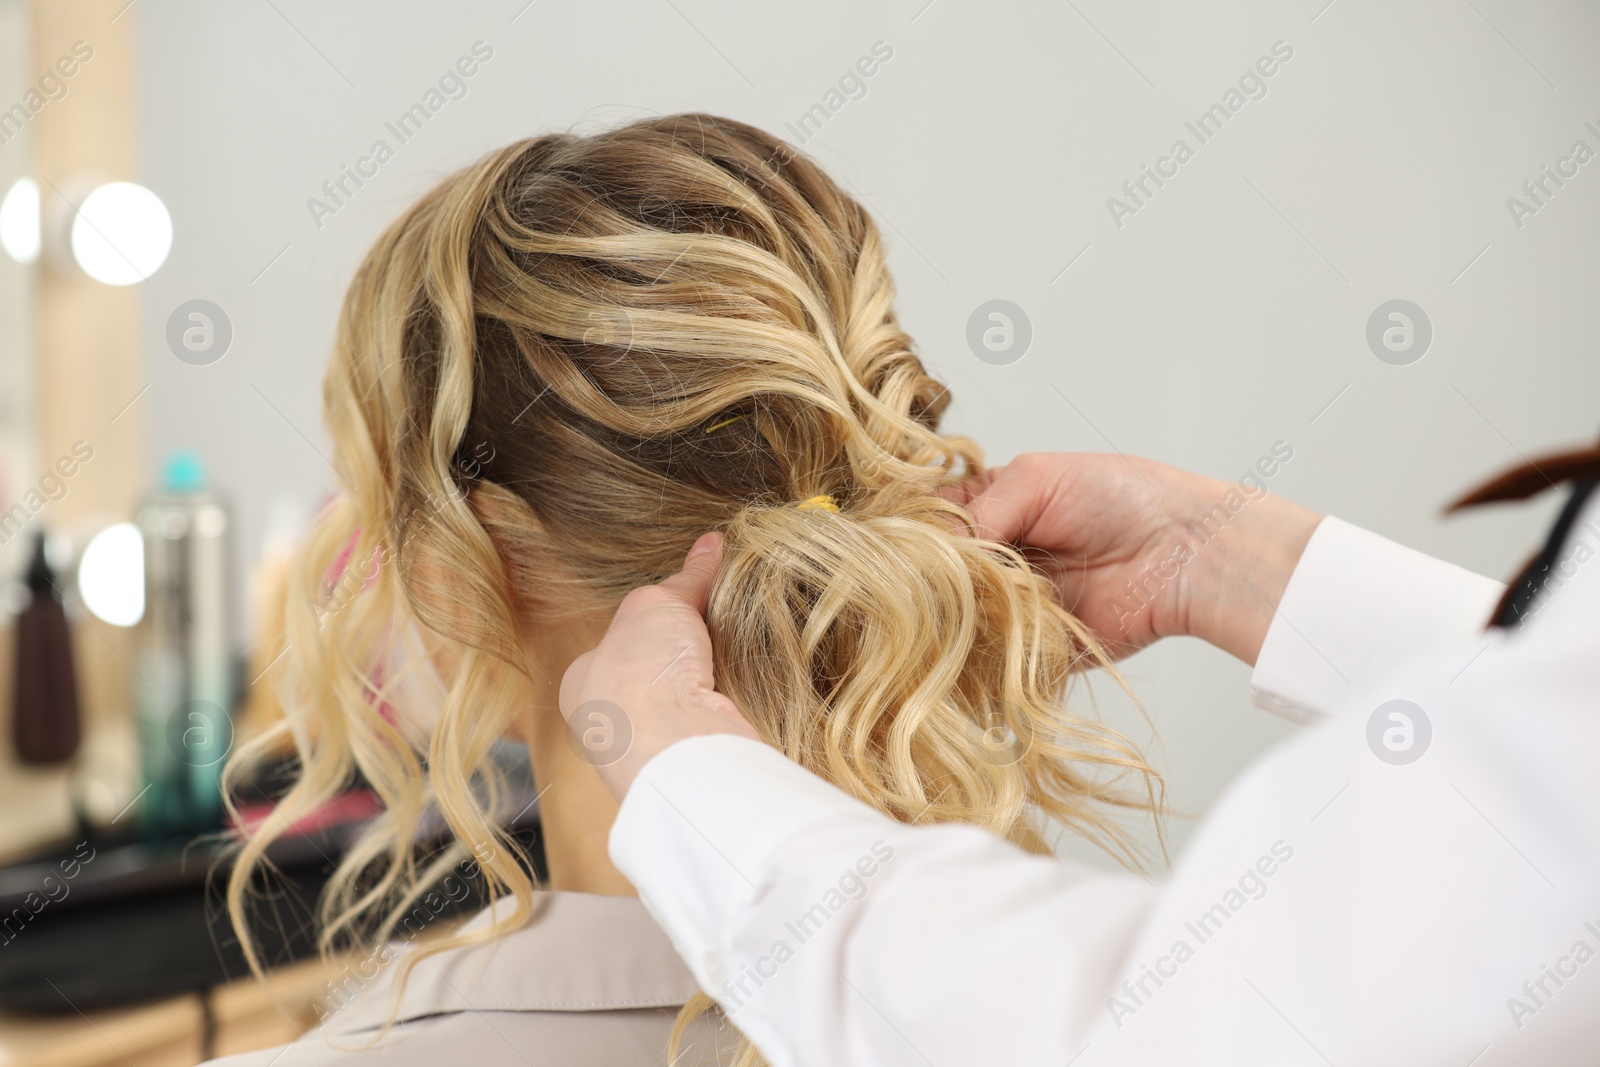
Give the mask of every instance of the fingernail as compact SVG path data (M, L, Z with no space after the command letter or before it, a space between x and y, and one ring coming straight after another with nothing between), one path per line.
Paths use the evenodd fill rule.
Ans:
M708 532L700 537L691 548L687 556L687 560L693 560L711 553L715 548L717 541L717 535L713 532Z

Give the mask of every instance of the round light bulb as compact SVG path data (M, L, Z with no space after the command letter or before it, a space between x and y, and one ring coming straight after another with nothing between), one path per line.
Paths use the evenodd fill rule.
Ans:
M70 239L74 259L89 276L109 285L126 285L145 280L163 264L171 248L173 234L171 217L159 197L147 188L131 182L113 182L96 188L84 199L72 221Z
M78 590L85 604L94 615L112 625L130 627L142 620L145 608L144 581L144 544L140 530L132 522L122 522L108 527L96 534L85 547L78 566Z
M41 204L39 186L33 178L23 177L17 179L0 202L0 245L12 259L22 264L30 264L39 257L41 246Z

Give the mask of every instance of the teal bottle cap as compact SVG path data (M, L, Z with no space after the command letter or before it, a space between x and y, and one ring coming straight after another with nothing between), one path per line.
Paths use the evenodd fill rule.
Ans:
M198 454L190 451L180 451L169 455L163 467L162 480L165 490L175 493L191 493L201 491L206 485L206 474L204 464Z

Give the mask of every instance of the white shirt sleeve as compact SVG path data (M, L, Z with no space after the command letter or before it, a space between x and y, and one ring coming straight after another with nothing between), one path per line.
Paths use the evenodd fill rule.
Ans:
M1411 660L1443 649L1464 649L1467 659L1482 648L1482 636L1505 586L1330 516L1318 524L1290 580L1258 657L1250 684L1253 704L1302 724L1321 718Z
M646 764L620 809L610 851L706 990L777 1067L1002 1063L1016 1065L1307 1063L1426 1064L1573 1062L1562 1055L1600 1041L1600 905L1599 659L1591 647L1600 627L1600 564L1590 568L1587 592L1544 610L1535 634L1492 638L1468 664L1494 585L1390 551L1385 542L1336 529L1301 565L1355 575L1295 574L1292 622L1339 663L1348 685L1372 685L1410 649L1435 647L1450 627L1469 640L1384 682L1410 708L1418 759L1408 763L1372 739L1367 706L1343 708L1290 677L1289 658L1264 653L1257 686L1313 711L1343 710L1259 762L1216 805L1163 885L1027 854L973 827L910 827L884 817L757 742L721 735L677 743ZM1319 590L1338 606L1362 582L1388 607L1381 623L1342 636L1317 623ZM1410 601L1437 595L1471 616L1455 623Z
M1102 1015L1100 1004L1156 891L1146 881L1028 854L977 828L951 826L915 828L893 821L804 770L767 745L730 735L680 741L649 762L626 797L611 835L611 855L672 938L699 983L777 1067L853 1064L1034 1062L1046 1048L1064 1064ZM1018 1056L995 1058L994 1031L1027 1035ZM1043 939L1071 965L1038 969L1029 957ZM996 978L1000 961L1015 962L1019 989ZM1048 1042L1034 1040L1039 1018L1059 1019Z

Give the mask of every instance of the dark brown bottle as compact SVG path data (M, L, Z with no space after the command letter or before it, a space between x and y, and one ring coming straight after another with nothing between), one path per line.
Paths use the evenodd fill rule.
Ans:
M79 747L81 735L77 682L65 610L45 554L43 533L36 535L33 557L26 576L31 599L15 620L16 642L13 736L18 759L25 764L59 764L71 759Z

